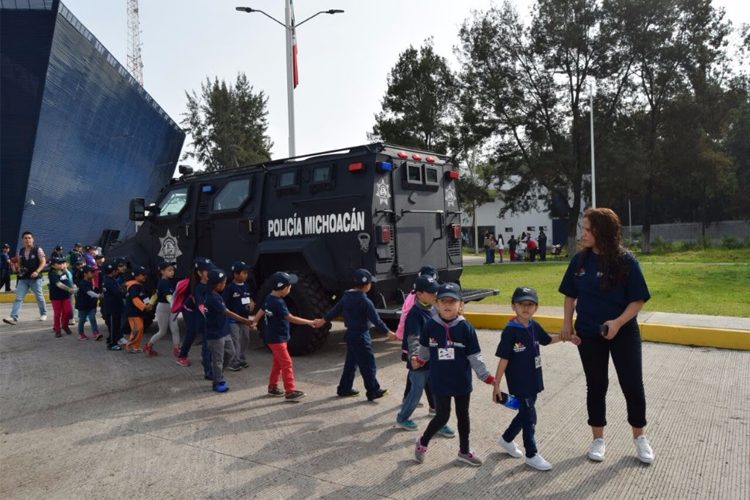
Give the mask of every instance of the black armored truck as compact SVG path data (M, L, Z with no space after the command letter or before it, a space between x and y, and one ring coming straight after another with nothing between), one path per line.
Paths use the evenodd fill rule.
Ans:
M298 274L299 280L286 300L291 313L310 318L322 316L351 285L352 270L365 267L379 279L370 295L384 320L397 321L402 303L423 264L437 268L440 281L460 281L462 262L460 214L456 189L457 170L446 158L432 153L381 143L367 145L207 173L186 173L163 188L157 201L147 206L143 199L130 200L130 219L141 223L135 235L109 250L107 256L125 255L138 264L154 269L160 260L177 262L178 276L188 274L194 256L206 256L226 270L234 261L241 260L252 266L257 300L268 290L265 280L278 269ZM296 355L312 352L324 343L331 325L319 329L293 324L289 350ZM464 290L466 300L476 300L494 294L495 290Z

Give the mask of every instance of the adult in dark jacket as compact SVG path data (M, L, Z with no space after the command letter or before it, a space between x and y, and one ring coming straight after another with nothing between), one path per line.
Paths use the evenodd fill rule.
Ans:
M40 321L46 321L47 317L46 304L42 289L42 272L46 263L46 258L42 248L35 246L33 234L29 231L25 231L22 236L24 247L18 252L19 267L18 283L16 290L16 298L9 317L3 318L3 322L12 325L17 324L19 314L25 295L31 290L34 294L38 305L40 317Z

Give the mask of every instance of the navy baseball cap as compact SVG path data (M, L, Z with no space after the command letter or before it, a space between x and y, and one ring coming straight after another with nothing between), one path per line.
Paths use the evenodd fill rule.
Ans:
M432 266L428 265L422 267L419 271L418 276L427 276L432 277L436 280L438 278L438 274L436 268Z
M437 293L437 299L446 298L450 297L458 300L462 300L462 294L461 289L459 285L455 283L448 282L440 286Z
M422 292L435 293L440 289L439 285L437 281L434 277L430 276L418 276L414 283L414 290Z
M110 274L115 271L116 271L116 265L111 262L107 262L109 263L105 263L104 267L103 267L105 274Z
M210 259L202 257L196 257L193 263L195 269L201 271L205 270L209 270L214 267L213 263Z
M252 269L252 266L251 266L247 264L243 261L237 261L233 263L231 268L233 273L238 273L244 270L244 271L248 271Z
M160 270L163 270L169 267L176 267L176 264L172 262L165 261L161 261L158 266L159 271Z
M526 287L519 287L515 289L512 298L512 303L518 303L524 301L529 301L534 303L538 305L538 298L536 290L532 288Z
M298 278L296 275L284 272L275 272L271 277L271 282L274 290L280 290L291 284L295 284L298 282Z
M119 256L121 257L115 257L113 260L114 265L116 266L123 265L127 265L128 261L129 260L125 257Z
M73 264L76 265L81 264L85 264L85 260L79 257L75 257L77 258L73 259Z
M57 251L62 251L63 249L62 245L58 245L54 247L54 250Z
M361 268L354 271L353 275L353 279L354 283L358 286L363 285L369 283L376 283L378 280L370 271L366 269Z
M91 266L85 265L82 269L83 272L85 273L89 272L93 272L96 270L95 268Z
M224 270L217 268L212 268L208 274L208 286L212 287L226 279L226 274Z
M65 262L65 258L58 256L54 256L53 258L52 256L51 263L54 264L60 264Z
M6 243L5 242L2 246L2 248L10 248L10 245Z
M84 246L80 243L74 243L73 248L79 248Z
M132 273L134 277L140 275L146 275L149 273L148 272L144 266L136 266L132 271Z

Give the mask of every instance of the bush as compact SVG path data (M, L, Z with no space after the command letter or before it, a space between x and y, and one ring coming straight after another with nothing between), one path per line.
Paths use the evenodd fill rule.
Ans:
M722 247L728 249L736 249L742 247L742 243L738 239L733 236L724 236L722 239Z

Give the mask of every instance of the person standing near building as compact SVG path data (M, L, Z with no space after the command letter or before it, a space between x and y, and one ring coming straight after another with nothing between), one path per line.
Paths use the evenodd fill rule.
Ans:
M485 254L486 259L484 264L491 264L494 258L493 251L494 253L493 240L492 235L486 231L483 243Z
M503 263L504 252L504 248L505 244L503 236L500 234L498 234L497 241L497 252L498 250L499 263Z
M4 285L5 289L5 292L11 292L10 286L11 266L9 251L10 253L10 247L7 243L2 245L2 248L0 254L0 290Z
M9 317L3 318L3 322L10 325L15 325L18 321L18 316L25 296L30 289L34 294L38 305L40 316L40 321L47 321L47 316L46 305L42 289L42 271L46 263L46 258L43 249L34 245L34 238L31 232L25 231L22 236L24 246L19 252L18 256L20 268L19 267L18 284L16 290L16 298Z
M547 237L543 229L541 229L538 238L538 250L540 258L540 261L546 261Z
M518 242L516 240L514 235L512 235L508 243L509 249L509 257L511 262L516 260L516 250Z

